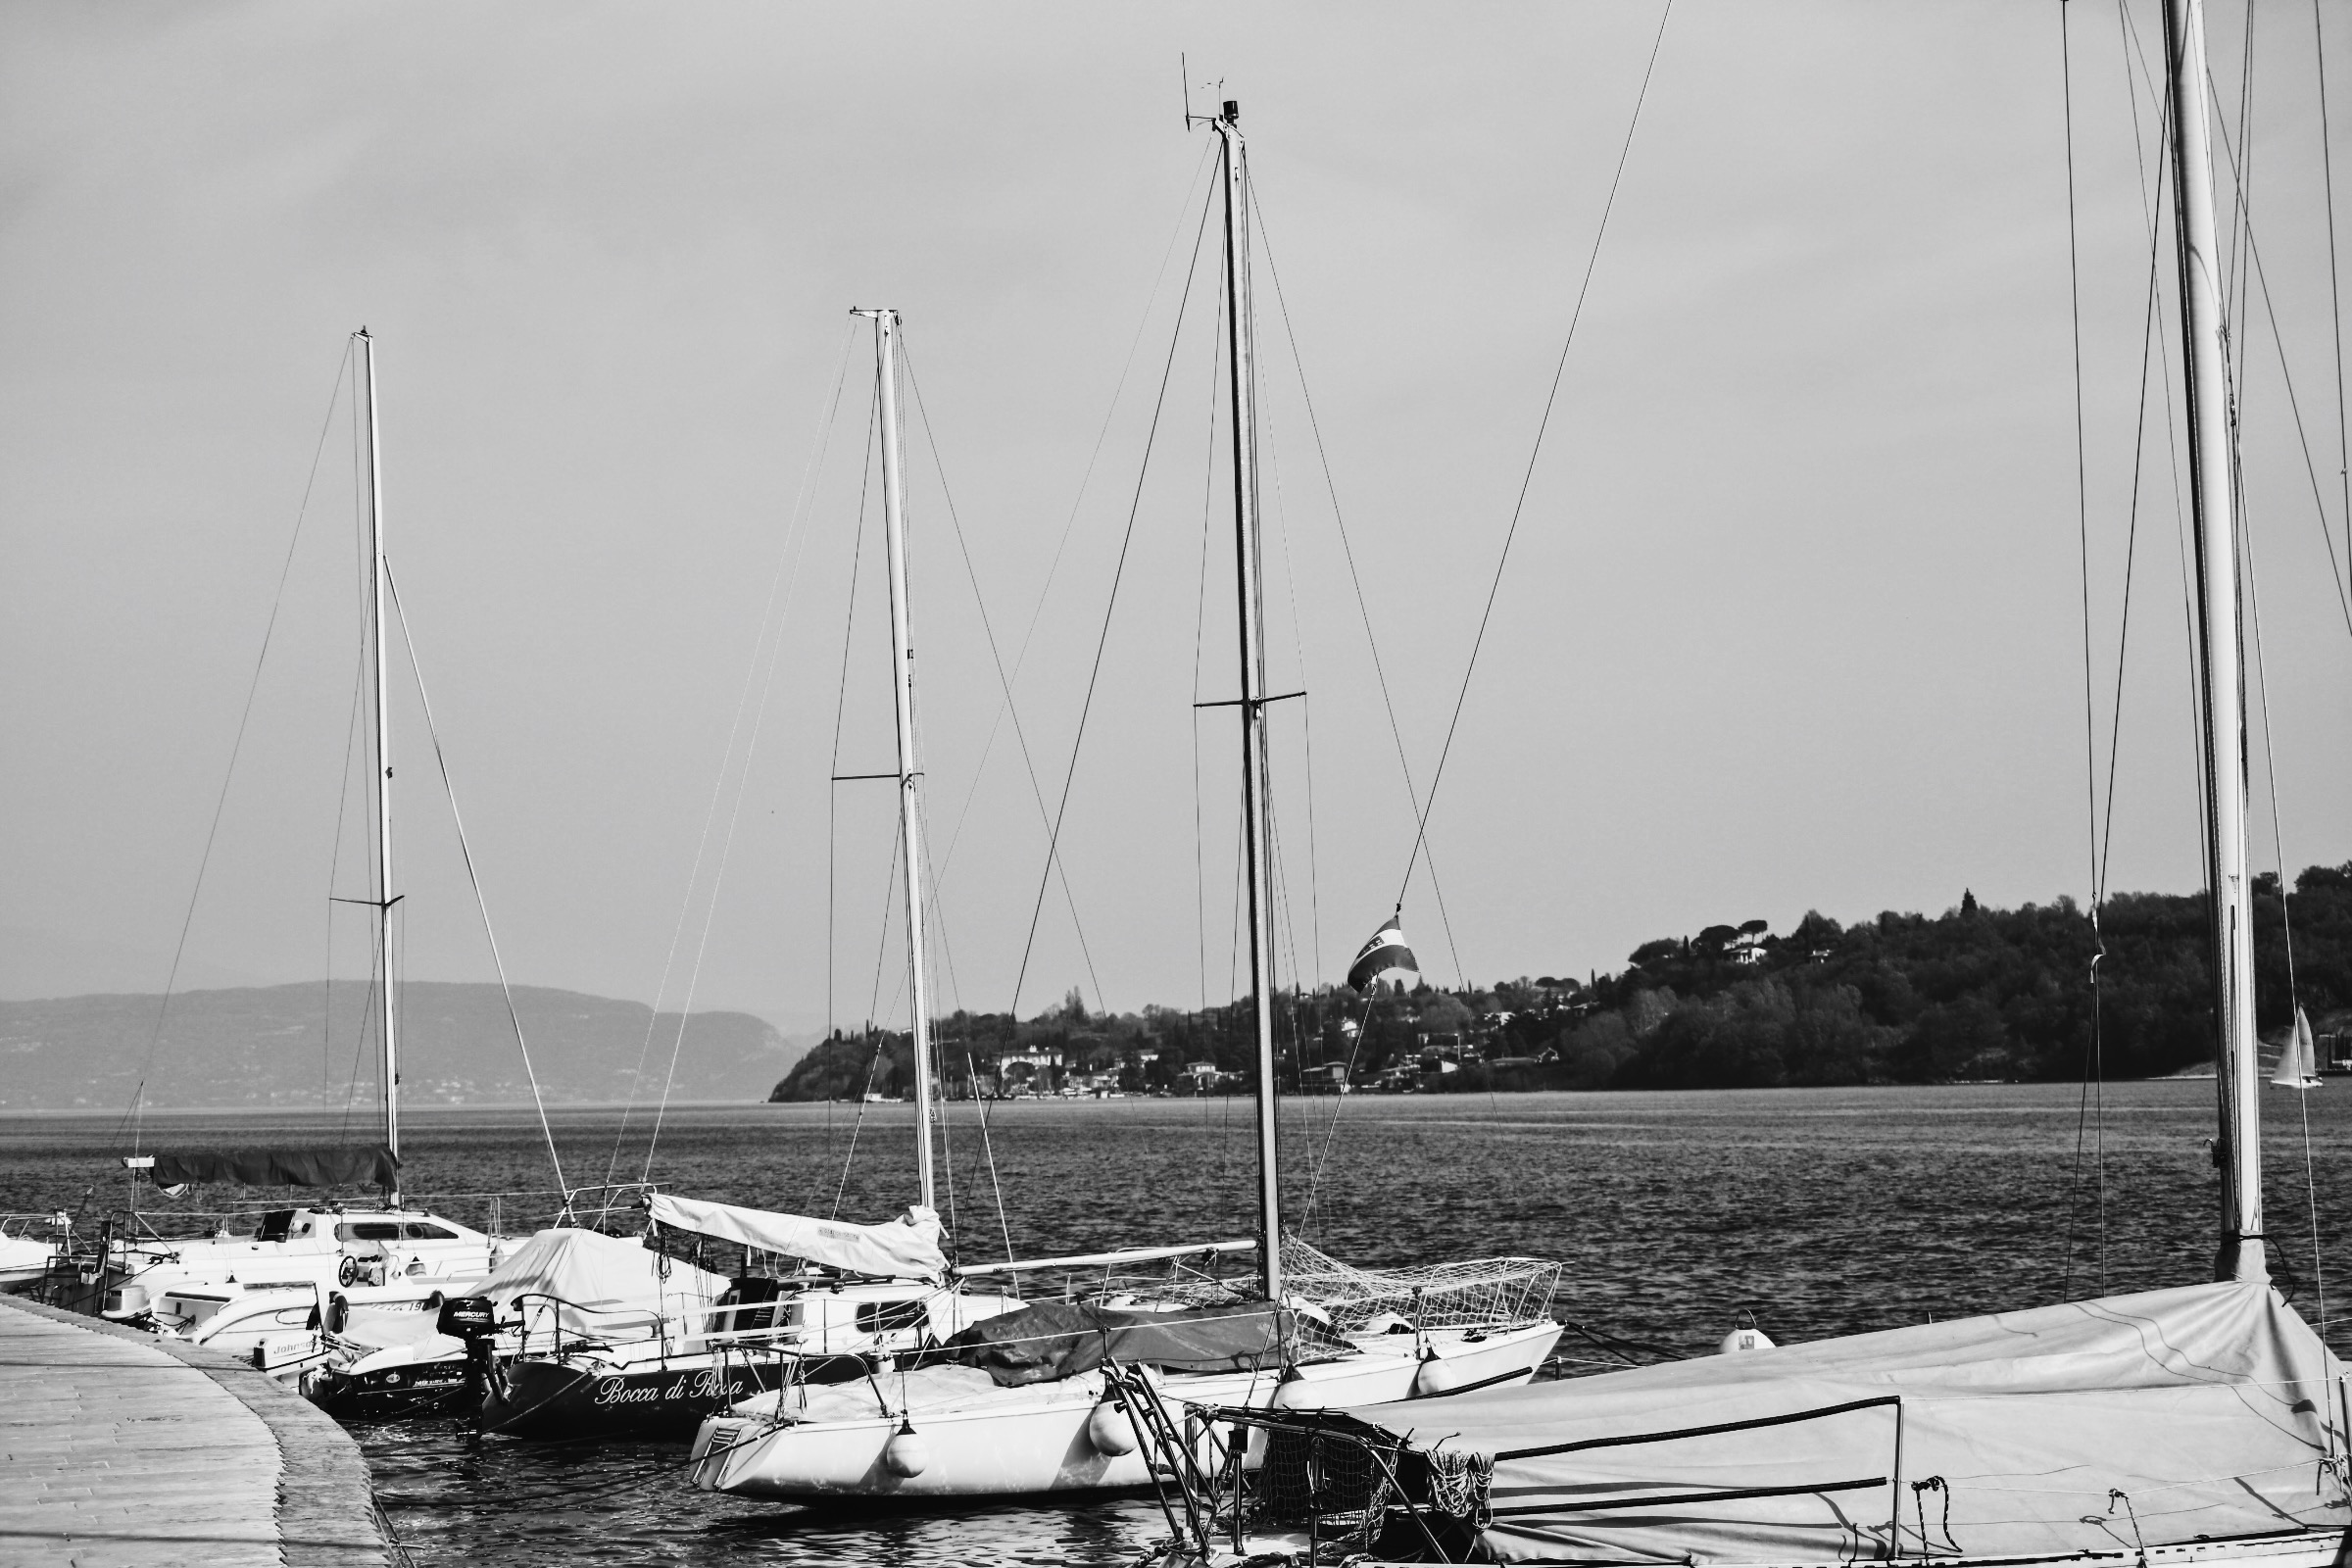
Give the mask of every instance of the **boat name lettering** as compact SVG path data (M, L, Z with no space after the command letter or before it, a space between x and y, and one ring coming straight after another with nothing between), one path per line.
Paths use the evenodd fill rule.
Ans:
M632 1387L624 1376L606 1377L598 1382L592 1402L599 1407L691 1399L739 1398L751 1392L742 1377L724 1377L714 1368L695 1372L681 1373L669 1385L650 1384Z

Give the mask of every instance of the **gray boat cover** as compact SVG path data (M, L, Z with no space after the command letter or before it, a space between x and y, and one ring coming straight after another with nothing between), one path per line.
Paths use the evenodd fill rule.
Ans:
M653 1251L636 1240L615 1238L573 1227L540 1230L503 1259L483 1281L466 1293L490 1298L505 1316L512 1309L526 1318L533 1333L559 1325L567 1333L624 1339L641 1338L658 1322L708 1309L730 1287L728 1278Z
M1900 1555L1992 1557L2134 1552L2138 1545L2347 1525L2346 1490L2323 1461L2345 1452L2342 1364L2267 1286L2222 1283L2172 1289L1346 1412L1343 1429L1361 1423L1432 1457L1439 1483L1500 1561L1836 1563L1883 1557L1899 1504Z
M887 1279L940 1280L947 1266L939 1244L941 1229L936 1211L918 1205L910 1207L899 1220L879 1225L859 1225L655 1194L650 1200L650 1217L655 1224L810 1261L847 1272Z
M397 1188L400 1159L383 1146L342 1147L303 1149L240 1149L156 1155L150 1178L159 1188L203 1182L265 1186L329 1187L343 1185Z
M1099 1367L1107 1359L1170 1369L1204 1372L1255 1370L1283 1365L1298 1337L1297 1315L1262 1301L1163 1310L1111 1308L1091 1303L1047 1301L993 1317L958 1332L942 1345L940 1358L983 1369L1002 1387L1064 1380Z

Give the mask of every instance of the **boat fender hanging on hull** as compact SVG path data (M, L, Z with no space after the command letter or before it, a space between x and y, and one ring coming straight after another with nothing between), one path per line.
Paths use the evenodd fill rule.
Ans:
M1134 1452L1138 1445L1131 1418L1124 1403L1115 1399L1105 1399L1095 1406L1087 1426L1087 1440L1098 1452L1114 1458Z
M903 1418L900 1428L886 1443L881 1455L882 1467L893 1475L906 1480L920 1476L929 1465L930 1455L928 1442L913 1429L910 1420Z

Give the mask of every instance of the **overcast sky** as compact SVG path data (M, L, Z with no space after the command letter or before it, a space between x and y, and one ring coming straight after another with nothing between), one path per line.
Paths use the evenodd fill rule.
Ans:
M1239 99L1288 318L1260 271L1273 682L1311 693L1277 715L1288 972L1333 979L1396 900L1414 826L1299 385L1302 366L1414 779L1430 782L1660 16L1633 3L1538 6L11 6L0 12L0 908L12 994L164 984L290 543L285 592L186 951L193 979L303 979L363 964L359 826L342 784L360 641L346 343L363 322L378 340L387 539L507 969L518 980L652 1001L741 1006L799 1027L905 1014L884 919L890 791L826 778L890 766L884 618L871 512L835 762L872 357L851 306L901 309L928 423L909 417L916 640L950 1004L1033 1011L1074 986L1117 1008L1233 994L1235 774L1232 694L1230 522L1212 481L1211 245L1177 332L1209 136L1180 124L1181 52L1200 107ZM2059 15L2055 3L1679 0L1429 828L1447 916L1419 877L1404 914L1434 978L1580 974L1707 923L2087 896L2090 872ZM2350 858L2352 648L2311 477L2344 550L2310 13L2282 4L2256 19L2251 206L2264 272L2238 333L2278 817L2291 865ZM2114 5L2072 7L2097 754L2105 796L2149 251L2127 47ZM2149 420L2114 812L2113 888L2189 890L2199 874L2175 489L2159 395ZM423 721L404 668L395 705L396 848L410 976L491 975ZM1044 797L1058 795L1131 504L1136 522L1062 838L1066 868L1021 974L1046 837L1020 749L1004 727L985 611L1007 666L1037 617L1015 697ZM2213 13L2215 74L2236 138L2243 10ZM2307 472L2271 330L2274 312L2313 459ZM2274 858L2258 732L2258 860ZM2153 67L2152 0L2130 0Z

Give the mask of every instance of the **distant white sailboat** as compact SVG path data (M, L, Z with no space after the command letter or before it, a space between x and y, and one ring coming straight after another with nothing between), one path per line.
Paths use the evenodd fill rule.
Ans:
M2315 1038L2307 1014L2301 1006L2297 1005L2288 1039L2283 1043L2278 1066L2270 1081L2272 1087L2299 1090L2313 1089L2323 1086L2318 1067Z

